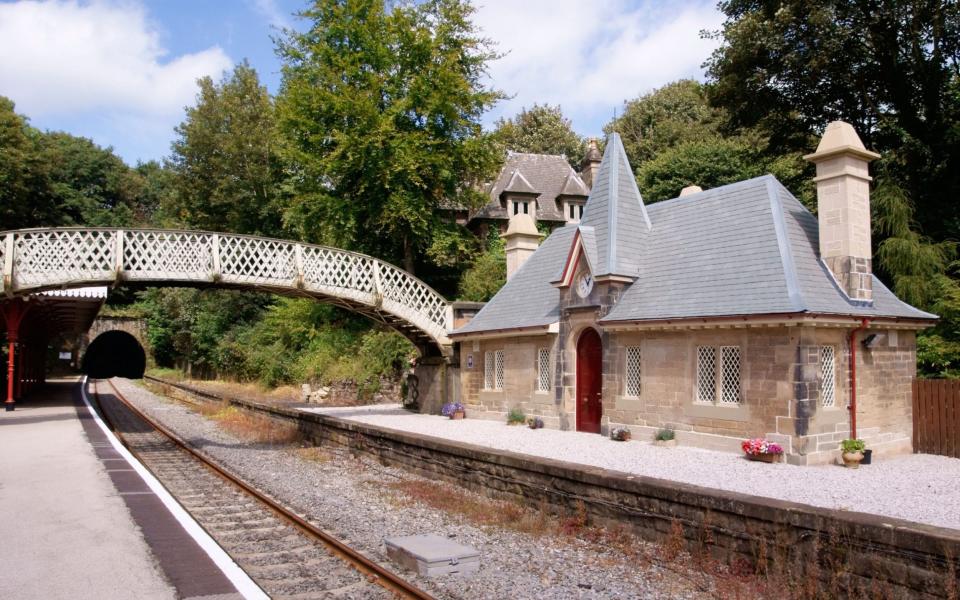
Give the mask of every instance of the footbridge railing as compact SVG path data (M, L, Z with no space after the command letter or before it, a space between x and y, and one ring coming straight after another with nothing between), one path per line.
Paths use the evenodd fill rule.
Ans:
M373 257L334 248L253 236L177 230L57 228L0 232L0 263L3 267L2 293L9 297L53 289L132 282L136 283L261 289L288 295L309 296L325 299L390 324L411 337L436 344L445 354L451 343L446 333L452 323L448 302L433 289L409 273Z

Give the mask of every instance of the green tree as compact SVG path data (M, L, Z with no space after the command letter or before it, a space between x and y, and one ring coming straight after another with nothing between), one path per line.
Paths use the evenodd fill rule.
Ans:
M489 235L486 245L486 249L476 257L469 269L465 271L461 279L458 292L461 300L481 302L489 301L503 286L506 281L506 263L504 249L504 244L497 231L492 231Z
M47 164L43 158L40 143L41 133L28 125L26 118L16 113L14 102L0 95L0 230L60 223L60 217L49 187Z
M91 140L61 132L48 132L41 139L42 151L48 174L50 189L60 215L58 224L71 225L115 226L128 226L134 224L134 210L142 184L138 175L132 170L109 148L101 148Z
M637 170L645 163L653 159L660 153L683 143L701 141L705 138L715 138L719 136L719 128L724 120L724 112L709 105L704 86L695 80L686 79L670 83L649 93L625 103L622 113L604 127L604 133L619 132L631 166Z
M163 213L189 226L210 230L271 235L279 235L281 222L281 164L273 103L265 87L261 85L255 70L244 61L217 84L208 76L198 80L199 89L196 106L187 108L185 120L176 128L177 138L173 143L170 166L174 174L175 195L166 198Z
M502 95L483 85L486 64L496 56L469 20L474 8L462 0L435 0L385 5L381 0L317 0L299 15L309 23L303 32L286 30L277 48L283 62L281 91L277 99L281 126L288 140L294 197L286 214L286 223L303 238L371 253L415 271L415 265L450 262L443 248L463 248L463 242L451 242L451 236L466 236L465 230L451 227L442 209L451 205L478 206L485 200L476 188L495 171L498 160L496 148L482 132L480 118Z
M920 229L938 240L957 235L959 210L954 200L960 193L960 82L960 4L952 0L892 0L888 2L784 0L776 2L753 0L726 0L719 4L727 19L721 31L714 34L723 42L707 62L711 102L727 111L731 128L758 127L769 133L774 152L809 151L812 137L829 122L837 119L852 123L867 146L884 154L882 169L915 201Z
M496 122L493 138L503 152L510 151L543 154L565 155L572 167L579 167L580 162L586 152L586 140L573 131L571 121L564 116L560 106L535 105L530 109L523 108L520 113L509 119L500 119Z

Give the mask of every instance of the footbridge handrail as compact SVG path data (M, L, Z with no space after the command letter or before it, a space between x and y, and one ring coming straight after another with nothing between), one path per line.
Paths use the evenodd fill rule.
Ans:
M330 299L368 314L372 312L389 318L388 322L414 328L443 349L450 347L447 331L452 324L449 303L438 293L418 278L390 264L370 256L325 246L247 235L185 230L94 228L65 228L28 229L0 232L0 263L4 267L1 292L9 297L29 294L47 290L125 282L181 284L190 286L215 285L226 287L263 289L290 295L306 295Z

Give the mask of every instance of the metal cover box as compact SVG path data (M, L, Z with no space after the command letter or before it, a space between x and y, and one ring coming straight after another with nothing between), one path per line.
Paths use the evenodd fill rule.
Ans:
M446 574L462 574L478 571L480 562L478 550L438 535L429 534L387 538L384 542L390 559L408 569L415 571L424 576L432 576Z

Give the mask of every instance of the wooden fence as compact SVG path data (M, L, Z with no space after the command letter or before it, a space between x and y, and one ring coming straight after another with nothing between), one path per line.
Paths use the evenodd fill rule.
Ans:
M915 379L913 383L913 444L915 452L942 455L960 458L960 380L932 379Z

